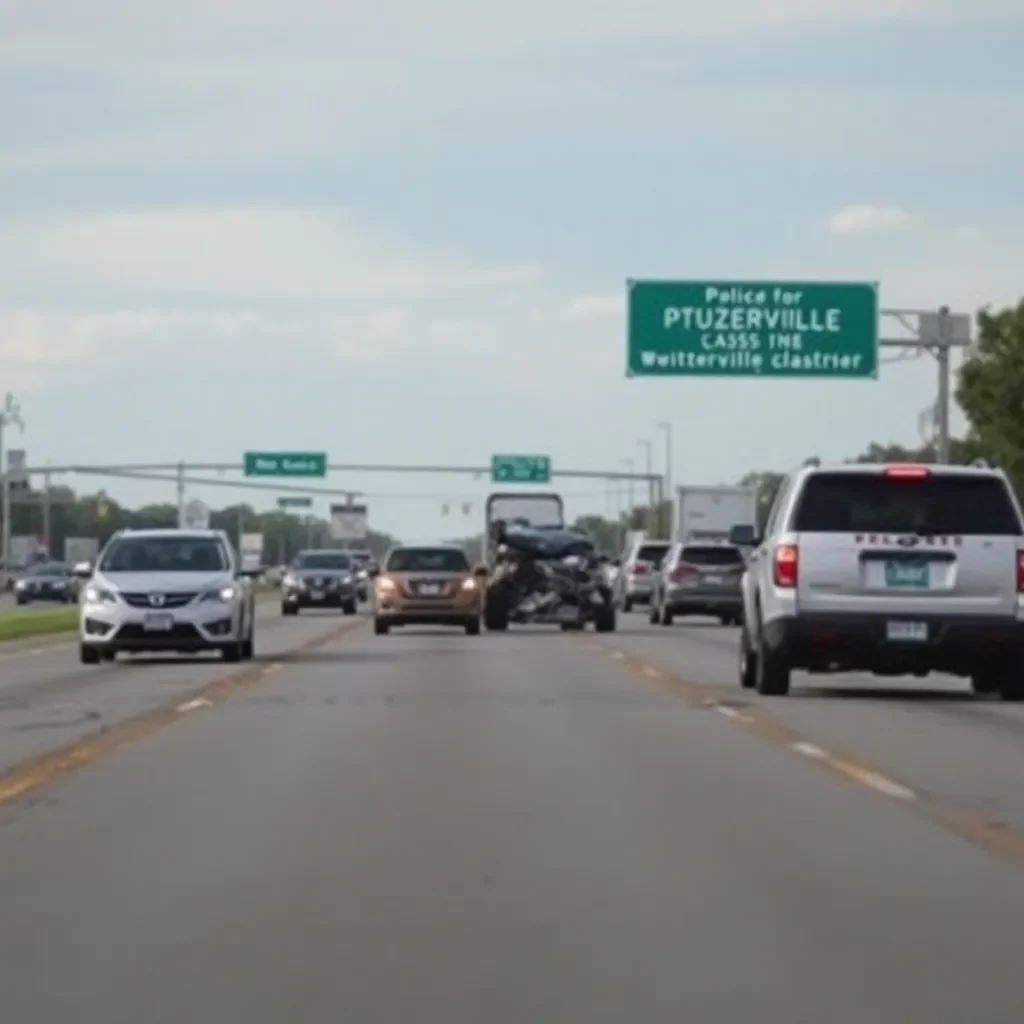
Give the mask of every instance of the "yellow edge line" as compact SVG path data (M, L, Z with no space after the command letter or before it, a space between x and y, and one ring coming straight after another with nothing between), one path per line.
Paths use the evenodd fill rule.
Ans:
M107 729L15 766L0 776L0 807L9 804L123 748L153 735L191 712L220 704L242 689L257 685L283 668L283 660L265 664L249 665L228 675L220 677L186 695L178 695L173 703L161 706L120 722ZM320 648L353 634L366 625L367 620L347 623L280 653L282 659Z
M988 820L971 811L946 803L901 782L860 758L827 750L776 719L746 706L742 711L722 702L720 688L689 682L647 658L612 646L607 641L588 636L576 636L577 642L600 649L612 660L641 677L646 686L685 700L691 707L714 710L723 718L773 746L785 748L837 778L890 799L912 809L931 822L1003 859L1016 863L1024 863L1024 832L1001 822Z

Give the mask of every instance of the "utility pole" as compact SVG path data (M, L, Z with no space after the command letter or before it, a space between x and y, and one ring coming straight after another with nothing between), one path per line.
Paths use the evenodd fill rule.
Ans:
M640 438L637 443L639 447L645 449L646 469L648 476L648 502L647 529L651 535L656 534L657 524L655 504L655 488L653 470L653 446L651 440Z
M179 529L184 529L186 520L186 463L183 461L178 461L176 469L176 492L178 511L178 523Z
M626 493L627 497L626 518L626 530L632 529L632 515L635 503L634 481L631 477L627 479ZM629 474L633 474L635 465L633 458L625 458L620 461Z
M967 314L953 314L947 305L936 311L889 309L880 311L882 316L893 318L914 335L910 338L882 338L879 346L929 353L936 358L938 373L935 419L936 429L936 460L941 463L950 461L951 352L953 347L966 348L971 345L971 317ZM916 327L911 322L911 318L916 318Z
M51 510L51 475L48 471L44 473L44 481L42 495L43 537L48 556L52 559L56 557L52 545Z
M673 456L673 431L672 424L667 421L659 421L657 425L665 434L664 506L665 510L663 539L670 540L672 536L675 502L672 474Z
M2 514L2 528L0 528L0 578L5 589L10 575L11 505L10 475L6 461L7 455L4 445L5 427L15 426L24 433L24 424L21 417L20 406L11 393L6 393L0 412L0 478L2 478L2 501L0 501L0 514Z

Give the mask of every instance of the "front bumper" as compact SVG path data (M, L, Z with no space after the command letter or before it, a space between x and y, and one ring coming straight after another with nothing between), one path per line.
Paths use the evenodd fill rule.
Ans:
M317 588L286 588L282 595L282 602L290 607L307 608L342 607L357 600L357 585L350 584L331 587Z
M392 595L376 595L373 611L374 617L394 625L462 625L468 620L482 617L482 598L479 591L441 599L396 597Z
M81 643L110 650L139 651L200 651L216 649L242 639L241 610L237 605L210 602L164 612L131 608L108 602L82 604L79 629ZM163 620L151 617L164 615Z
M935 671L964 676L973 674L986 665L1024 656L1024 623L1014 618L977 616L860 614L850 615L829 613L780 618L763 625L764 640L768 649L782 654L792 667L818 671L862 671L880 674L919 674ZM889 623L924 624L927 632L926 640L888 639Z

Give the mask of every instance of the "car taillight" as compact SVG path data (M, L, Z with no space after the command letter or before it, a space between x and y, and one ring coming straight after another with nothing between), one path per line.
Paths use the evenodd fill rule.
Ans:
M773 572L775 585L784 588L793 588L797 586L798 578L798 549L796 545L786 545L777 546L774 553Z
M893 479L918 480L926 478L930 476L930 469L926 466L908 464L904 465L889 466L883 470L883 474L886 478Z
M630 575L644 575L647 570L645 563L635 562L628 565L628 571Z
M677 581L690 576L696 575L698 570L693 565L678 565L671 571L670 576L672 580Z
M1017 588L1018 592L1024 593L1024 551L1022 551L1017 553Z

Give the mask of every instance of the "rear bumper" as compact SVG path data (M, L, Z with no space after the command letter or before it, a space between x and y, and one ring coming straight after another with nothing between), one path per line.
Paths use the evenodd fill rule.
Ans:
M668 591L664 604L676 614L698 613L739 615L742 609L742 599L739 593L721 593L693 591Z
M818 671L863 671L881 674L919 674L934 671L969 676L983 666L1024 655L1024 623L1005 617L941 616L870 614L847 615L830 613L776 619L763 625L765 643L772 650L783 654L792 667ZM889 640L887 633L890 622L923 623L927 626L927 640Z

